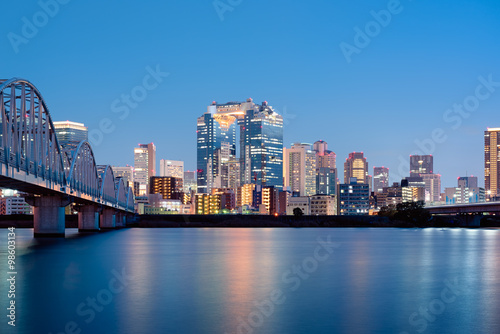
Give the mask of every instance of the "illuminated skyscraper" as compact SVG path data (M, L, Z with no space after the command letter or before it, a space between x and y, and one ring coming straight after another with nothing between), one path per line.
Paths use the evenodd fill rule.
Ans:
M376 193L382 193L384 187L388 187L389 185L389 168L383 167L374 167L373 182L373 191Z
M316 153L311 150L311 145L303 143L295 143L289 148L284 148L284 159L285 187L289 187L293 194L300 196L311 196L316 194Z
M236 135L237 117L242 117L243 113L240 109L238 103L229 103L225 105L226 109L214 102L207 108L207 112L197 120L197 187L199 193L210 193L212 188L216 187L217 177L220 181L221 164L235 158L236 156Z
M205 114L198 119L197 138L197 159L198 191L202 193L209 193L211 189L250 183L262 185L282 187L283 119L265 102L261 105L255 104L251 98L244 102L230 102L223 104L212 103ZM239 165L236 161L236 125L240 125L240 140ZM240 170L239 180L235 175L235 171Z
M486 197L489 198L499 197L500 195L500 128L488 128L484 135L485 171L485 185Z
M73 122L69 121L56 121L58 122L53 122L58 142L65 150L71 150L76 149L78 145L81 141L88 140L88 128L82 123Z
M156 176L156 149L155 144L152 143L148 144L139 144L139 148L134 148L134 182L137 182L139 187L136 192L141 196L147 194L149 186L149 180L151 176Z
M283 187L283 117L277 113L265 101L261 105L255 105L253 109L246 111L244 119L240 123L240 158L241 180L242 184L253 183L257 185L268 186Z
M362 184L368 184L367 175L368 177L368 163L363 155L363 152L352 152L346 160L344 164L344 184L350 184L350 178L357 178L357 183Z
M336 154L333 152L328 150L328 143L322 140L318 140L313 145L313 149L316 155L316 190L315 194L332 195L336 194L337 173L336 162Z
M433 156L431 155L411 155L410 158L410 176L417 176L420 174L433 174Z

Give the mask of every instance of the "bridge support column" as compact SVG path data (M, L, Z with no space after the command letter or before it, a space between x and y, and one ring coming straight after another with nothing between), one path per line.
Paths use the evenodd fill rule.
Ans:
M471 215L467 215L465 219L466 221L466 226L475 227L480 227L481 220L483 217L483 215L477 214L473 214Z
M27 203L33 206L34 218L34 237L65 237L65 208L70 202L69 200L57 195L45 195L40 197L27 197L26 199Z
M99 225L99 216L98 207L95 205L83 205L78 208L78 227L79 231L86 232L95 232L100 230Z
M106 207L104 207L100 215L100 228L103 229L115 229L116 227L116 222L115 209Z
M122 212L118 212L116 215L116 227L125 227L126 223L126 217L124 213Z

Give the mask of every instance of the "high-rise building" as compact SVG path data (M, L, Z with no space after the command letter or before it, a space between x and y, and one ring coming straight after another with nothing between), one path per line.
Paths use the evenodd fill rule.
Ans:
M326 167L321 167L316 169L316 194L327 195L336 195L337 177L336 173L337 169L334 169Z
M336 154L328 149L328 143L322 140L318 140L313 145L313 149L316 155L316 194L331 195L335 195L336 193L337 176L336 159Z
M139 148L134 148L134 182L138 182L139 187L136 193L140 196L147 194L149 187L149 181L151 177L156 176L156 149L155 144L152 143L148 144L139 144Z
M282 116L278 115L265 101L261 105L255 104L251 98L244 102L230 102L223 104L212 103L205 114L198 118L197 133L197 157L198 191L202 193L210 192L210 188L251 183L267 186L273 186L282 187L283 122ZM236 125L240 125L240 139L239 166L236 162ZM240 173L239 181L233 174L239 167Z
M410 176L417 176L420 174L433 174L433 156L431 155L410 155Z
M459 177L457 181L458 181L458 187L465 187L474 188L478 187L478 178L474 176L468 176L464 177Z
M327 167L332 169L336 168L336 154L328 149L328 143L322 140L318 140L313 145L313 149L316 154L316 162L317 168Z
M373 182L373 191L376 193L382 193L384 187L388 187L389 185L389 168L383 167L374 167Z
M127 166L123 167L111 166L112 170L115 177L116 178L122 178L126 187L134 188L134 170L132 166Z
M193 191L197 192L197 185L196 172L194 171L185 171L184 174L184 181L183 179L184 191L185 193L189 193Z
M232 159L236 158L236 128L238 119L243 117L244 113L241 109L241 104L235 102L231 102L225 105L218 105L214 101L207 109L206 113L197 119L197 184L198 192L203 193L210 193L212 188L222 187L220 180L221 176L222 164ZM220 184L215 184L218 180Z
M316 192L316 156L315 152L311 150L311 145L303 143L295 143L289 148L284 148L284 163L285 187L290 187L290 189L295 196L313 196Z
M240 123L240 158L241 180L242 184L249 183L265 186L273 186L281 189L283 186L283 119L267 102L263 102L262 105L254 105L254 108L246 111L244 118Z
M180 178L183 179L184 177L184 162L182 161L178 161L161 159L160 162L160 172L159 176L163 176Z
M349 156L344 164L344 184L349 184L351 178L356 178L358 183L363 184L368 184L367 175L368 177L368 163L363 155L363 152L353 152L348 154Z
M56 135L58 142L63 148L65 150L73 150L77 148L78 144L82 141L88 141L88 128L82 123L73 122L69 121L57 121L53 122Z
M420 176L423 180L425 184L425 201L428 202L440 202L441 190L441 175L437 174L420 174Z
M484 138L485 170L485 186L486 196L488 199L500 197L500 128L488 128L484 134Z

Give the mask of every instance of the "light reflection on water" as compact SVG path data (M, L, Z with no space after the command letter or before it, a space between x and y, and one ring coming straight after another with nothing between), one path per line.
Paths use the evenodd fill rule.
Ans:
M419 327L409 323L410 315L439 297L446 280L458 279L461 294L431 321L426 324L425 333L500 333L500 233L494 229L362 229L243 229L128 229L103 233L83 235L74 230L67 230L67 239L51 240L32 239L32 230L17 229L18 275L16 285L17 325L14 331L3 320L0 324L0 333L60 333L71 320L85 333L237 333L238 328L243 333L302 333L417 333ZM283 275L313 256L318 237L328 237L340 245L303 280L295 291L291 282L283 279ZM112 299L88 324L89 316L79 316L76 311L79 305L106 292L111 282L122 269L132 278L122 291L110 294ZM270 300L272 290L282 290L284 303L273 306L271 314L261 314L257 305ZM8 290L6 279L6 260L0 261L0 292L3 297ZM6 259L6 250L7 230L0 230L0 259ZM251 314L260 316L261 323L252 327ZM6 310L7 298L1 297L0 308Z

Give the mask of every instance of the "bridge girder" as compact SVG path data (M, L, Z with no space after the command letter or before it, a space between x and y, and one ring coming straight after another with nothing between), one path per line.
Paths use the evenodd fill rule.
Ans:
M88 202L99 203L103 205L126 211L133 211L133 193L130 197L131 189L126 190L122 180L115 180L113 173L110 166L105 166L101 175L90 144L85 141L80 143L75 151L69 152L62 149L57 139L54 126L47 106L38 89L30 81L20 78L14 78L0 81L0 185L40 195L47 194L57 194L69 196Z

